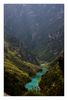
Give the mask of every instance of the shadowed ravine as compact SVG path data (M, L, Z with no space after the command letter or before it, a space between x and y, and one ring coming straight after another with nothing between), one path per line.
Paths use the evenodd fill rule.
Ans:
M45 67L45 64L41 64L40 66L42 70L36 73L36 75L32 77L32 80L25 85L25 88L29 90L27 91L34 91L32 90L36 91L40 91L39 83L42 76L43 75L48 71L47 67Z

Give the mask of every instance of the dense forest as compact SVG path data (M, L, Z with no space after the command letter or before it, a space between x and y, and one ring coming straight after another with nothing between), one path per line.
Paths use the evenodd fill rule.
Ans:
M64 96L64 5L62 4L5 4L4 7L4 91L6 95L17 96Z

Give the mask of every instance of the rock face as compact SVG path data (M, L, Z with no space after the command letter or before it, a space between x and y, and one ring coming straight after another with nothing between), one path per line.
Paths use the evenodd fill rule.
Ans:
M10 96L6 93L4 93L4 96Z
M39 86L40 84L41 93L43 93L43 95L50 96L64 96L64 77L62 72L64 72L64 62L63 57L64 59L63 54L63 53L56 59L58 60L56 60L52 63L50 68L48 72L44 75L43 76L41 80Z
M39 59L43 61L44 60L49 61L53 60L56 56L57 55L60 53L63 48L64 44L63 46L64 34L64 6L63 4L59 5L60 4L54 5L56 4L48 5L50 4L46 5L41 4L39 5L29 5L31 4L27 5L28 4L24 5L5 5L5 26L4 24L5 32L5 36L7 33L10 37L10 35L16 37L14 38L18 38L22 43L22 48L26 49L24 50L30 52L38 58L36 59Z

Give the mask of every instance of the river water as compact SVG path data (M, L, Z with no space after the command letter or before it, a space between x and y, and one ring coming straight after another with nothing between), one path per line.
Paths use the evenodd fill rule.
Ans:
M42 75L44 75L48 70L46 66L44 65L46 64L41 64L40 67L42 70L36 73L36 75L32 77L31 81L25 84L25 88L29 91L34 91L32 90L39 91L40 91L39 83L41 79Z

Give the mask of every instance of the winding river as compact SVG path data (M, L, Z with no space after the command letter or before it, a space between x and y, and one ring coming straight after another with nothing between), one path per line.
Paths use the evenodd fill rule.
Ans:
M39 91L40 91L39 83L41 79L42 75L44 75L48 70L46 66L44 65L46 64L41 64L40 66L42 70L36 73L36 75L32 77L31 81L25 84L25 88L29 91L34 91L32 90Z

